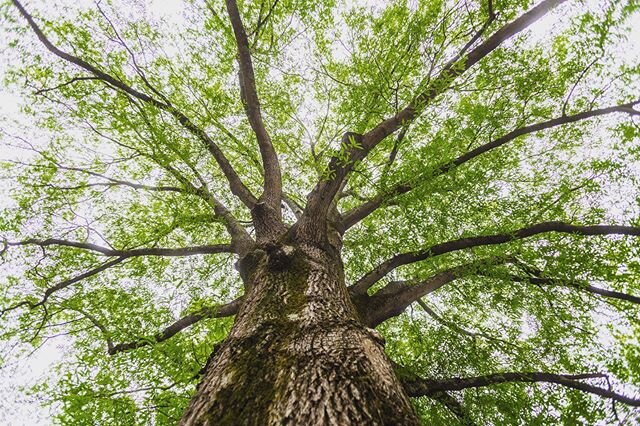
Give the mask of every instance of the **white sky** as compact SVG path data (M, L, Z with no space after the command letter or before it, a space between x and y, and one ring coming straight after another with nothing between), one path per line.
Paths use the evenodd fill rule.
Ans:
M39 401L34 397L26 395L22 388L30 386L51 375L50 368L65 356L65 342L63 338L49 341L34 354L27 359L15 360L0 369L0 426L44 426L52 424L49 419L50 415L47 409L42 407ZM147 0L147 9L153 18L162 18L179 26L182 21L179 14L183 3L179 0ZM20 120L22 118L19 112L19 105L22 101L21 97L9 92L0 85L0 117ZM532 28L537 36L543 37L554 20L552 15L535 24ZM9 183L0 180L0 208L8 203L7 194ZM640 43L636 43L634 50L628 51L623 54L637 57L640 53ZM640 40L640 21L630 36L632 40ZM91 6L94 2L87 0L79 0L75 3L85 6ZM5 65L0 59L0 82L4 77ZM2 150L7 148L0 147L0 157L3 157ZM51 0L51 7L59 1ZM381 0L371 0L372 4ZM31 2L25 2L27 8ZM0 355L3 347L0 343ZM32 37L32 33L28 33L28 37Z

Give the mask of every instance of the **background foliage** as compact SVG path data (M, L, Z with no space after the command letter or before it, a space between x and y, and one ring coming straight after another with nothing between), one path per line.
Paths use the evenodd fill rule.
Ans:
M461 237L506 232L545 220L584 224L607 223L638 225L638 115L613 114L530 134L438 176L434 173L441 164L524 125L639 99L638 1L572 1L490 54L434 101L402 137L385 139L354 172L338 206L343 213L403 182L415 189L390 201L345 234L344 257L349 284L390 256ZM20 114L7 115L1 123L3 185L10 194L0 215L0 234L5 241L57 237L126 249L226 243L229 237L209 205L184 185L207 186L241 220L251 220L247 211L228 191L225 179L204 146L167 114L117 92L47 52L7 1L0 6L6 87L22 99ZM448 285L423 300L435 315L414 304L403 314L380 325L390 357L426 377L474 376L501 371L538 370L558 372L607 371L614 387L632 395L640 386L640 325L637 306L563 286L542 286L526 282L528 267L560 281L575 281L639 295L639 243L629 238L552 235L458 252L398 268L387 279L422 279L443 269L476 260L509 256L518 262L485 267ZM248 30L265 121L281 160L286 194L301 205L336 151L344 131L364 132L408 103L487 20L489 2L429 0L335 3L331 1L265 1L239 3ZM106 341L124 342L152 336L166 325L199 308L231 301L243 291L229 254L179 258L134 257L53 295L43 307L8 311L1 320L2 363L29 362L29 353L54 338L68 341L68 352L49 379L30 390L47 398L59 424L175 424L198 381L198 375L215 343L224 339L231 319L204 319L165 342L114 355L107 354ZM155 15L152 2L105 0L92 4L30 2L29 9L55 44L133 86L158 92L214 137L250 189L258 190L263 182L260 158L239 98L235 44L222 2L187 1L169 15ZM623 406L559 386L510 383L459 392L460 401L479 424L597 424L639 421L639 414ZM72 248L23 246L4 249L0 306L6 308L26 299L36 304L47 287L102 264L104 256ZM490 33L534 5L531 1L492 1L497 18L486 30ZM415 402L426 424L452 424L457 421L441 404L423 397ZM118 181L150 186L181 187L183 192L133 188Z

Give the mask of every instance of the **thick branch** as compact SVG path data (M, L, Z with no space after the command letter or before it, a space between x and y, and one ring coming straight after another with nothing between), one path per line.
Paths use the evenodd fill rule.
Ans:
M640 406L640 399L631 398L624 395L579 381L584 379L597 378L606 378L606 374L598 373L578 374L574 375L564 374L557 374L542 372L507 372L467 378L454 378L439 380L431 380L412 377L403 383L408 394L413 397L429 396L435 393L447 391L459 391L464 389L488 386L501 383L520 382L528 383L545 382L558 384L614 400L632 406Z
M339 190L341 183L352 169L355 163L365 158L372 149L384 139L402 127L413 121L425 108L431 101L450 87L451 83L470 68L501 45L506 40L525 29L542 17L551 10L566 0L545 0L510 23L502 27L486 40L465 55L457 56L451 61L446 64L438 76L431 80L426 89L415 97L407 106L392 117L385 120L363 135L351 134L345 134L344 146L349 147L347 151L347 161L340 161L335 156L329 165L329 180L319 182L313 191L308 204L309 216L313 217L327 208L329 204Z
M539 234L551 232L565 233L589 236L598 235L623 235L640 236L640 227L626 226L593 225L587 226L574 225L561 222L543 222L531 226L519 229L510 233L506 233L472 237L462 238L434 245L426 249L399 254L385 261L364 276L350 288L352 294L363 294L374 284L390 272L400 266L421 261L436 256L451 252L475 247L501 244L530 237Z
M280 168L277 155L263 121L256 87L255 78L247 35L235 0L226 0L226 6L233 29L238 50L239 75L241 95L247 117L256 136L264 167L264 192L261 198L279 215L281 214L280 203L282 195L282 181Z
M155 344L169 339L178 333L203 319L212 318L220 318L232 316L236 314L243 301L242 297L226 304L212 307L204 307L195 312L185 316L167 327L155 335L151 338L143 338L130 342L113 345L109 350L109 354L113 355L119 352L127 351Z
M354 292L354 301L360 312L362 319L368 326L372 328L392 317L400 315L406 308L421 297L426 295L434 291L464 274L463 270L467 269L468 265L458 267L450 268L416 284L404 281L393 281L372 296L361 295L360 297ZM357 290L354 286L351 290Z
M563 116L540 122L516 129L496 139L465 153L454 159L442 164L429 173L429 176L419 179L421 183L444 174L457 167L483 154L508 143L522 136L559 126L576 122L587 119L612 113L629 113L629 109L638 104L639 100L625 104L587 111L568 116ZM343 215L343 222L345 229L352 227L377 209L386 202L393 198L411 191L415 186L408 181L394 186L389 190L360 205Z
M437 290L443 286L455 280L477 272L485 267L506 261L504 257L495 257L481 260L461 265L443 270L426 279L417 282L409 281L392 281L371 296L353 292L355 302L365 323L370 327L374 327L392 317L400 315L410 305L416 301L420 303L420 298L425 296ZM356 290L353 286L350 290Z
M35 22L33 18L26 10L18 0L11 0L28 23L38 38L49 51L62 59L79 67L92 74L98 79L132 97L154 106L170 114L186 129L204 143L218 164L229 183L231 191L246 205L251 209L257 200L242 182L223 152L207 133L196 125L185 115L168 102L160 101L148 95L133 88L80 58L65 52L53 45Z

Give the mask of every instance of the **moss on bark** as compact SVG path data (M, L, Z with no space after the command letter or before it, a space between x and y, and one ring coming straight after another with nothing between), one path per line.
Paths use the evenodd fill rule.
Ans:
M349 425L418 424L412 408L385 355L379 338L360 322L345 286L340 260L316 248L306 249L299 246L292 249L273 247L256 250L243 266L247 268L250 288L231 332L212 364L183 418L182 425L279 425L292 424Z

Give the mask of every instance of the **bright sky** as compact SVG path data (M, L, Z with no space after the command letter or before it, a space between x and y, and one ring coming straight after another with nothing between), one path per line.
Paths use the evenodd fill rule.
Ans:
M0 425L15 426L43 426L51 424L49 413L35 397L26 395L21 387L31 385L52 374L50 368L65 356L65 342L64 337L47 342L36 352L27 358L12 362L0 369ZM178 28L182 21L180 17L181 0L148 0L148 13L154 18L162 18L175 23ZM22 100L20 97L8 92L0 86L0 117L20 120L19 105ZM543 37L553 21L553 16L540 21L533 27L536 35ZM7 197L8 183L0 180L0 207L5 205L8 201ZM640 22L634 27L634 33L629 36L633 39L640 40ZM639 57L640 52L640 45L636 44L636 51L628 51L623 54ZM90 6L94 3L87 0L81 0L73 3ZM7 64L0 61L0 80ZM53 5L62 3L58 0L51 0L50 8L55 9ZM4 353L5 349L0 342L0 354ZM0 157L4 157L2 150L7 148L0 147ZM0 284L3 275L0 271ZM3 124L0 119L0 130ZM32 2L25 2L27 6ZM28 33L29 38L32 34Z

